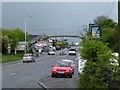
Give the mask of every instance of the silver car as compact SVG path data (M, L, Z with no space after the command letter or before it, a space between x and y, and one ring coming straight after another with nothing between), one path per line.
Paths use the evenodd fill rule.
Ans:
M48 55L55 55L55 51L51 49L50 49L48 53Z
M31 62L29 61L34 62L35 62L35 57L30 53L28 54L24 54L23 59L23 63L27 62Z

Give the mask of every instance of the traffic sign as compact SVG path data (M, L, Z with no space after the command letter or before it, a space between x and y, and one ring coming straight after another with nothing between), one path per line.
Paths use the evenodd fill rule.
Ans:
M62 45L62 42L57 42L57 45Z

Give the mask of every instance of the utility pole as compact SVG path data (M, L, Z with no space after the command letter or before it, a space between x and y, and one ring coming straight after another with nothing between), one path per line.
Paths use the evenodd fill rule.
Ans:
M120 65L120 0L118 0L118 42L119 54L119 62L118 60L119 63L119 67Z
M65 37L62 37L62 56L63 54L63 38Z

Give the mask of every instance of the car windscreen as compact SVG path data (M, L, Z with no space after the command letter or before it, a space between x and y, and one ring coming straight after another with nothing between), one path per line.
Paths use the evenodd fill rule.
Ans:
M28 57L33 56L32 54L24 54L24 57Z
M71 49L68 51L77 51L75 49Z
M24 57L29 57L30 55L29 54L25 54Z
M57 66L62 67L69 67L70 65L70 63L59 62L55 65Z

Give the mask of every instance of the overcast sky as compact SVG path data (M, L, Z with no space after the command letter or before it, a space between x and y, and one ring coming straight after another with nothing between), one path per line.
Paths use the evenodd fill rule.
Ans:
M93 21L96 17L102 15L106 15L113 19L115 21L117 21L118 14L117 11L117 2L2 2L2 28L9 29L21 28L24 32L25 22L25 17L27 17L27 23L26 28L27 26L27 32L33 34L39 34L44 33L53 35L62 34L67 34L78 35L81 30L82 32L83 25L87 25ZM32 18L28 17L32 15Z

